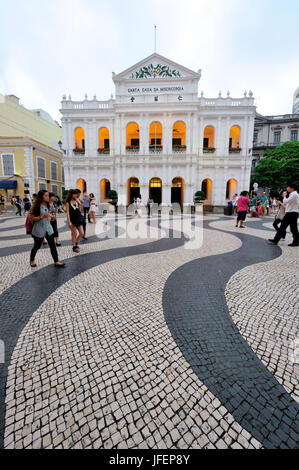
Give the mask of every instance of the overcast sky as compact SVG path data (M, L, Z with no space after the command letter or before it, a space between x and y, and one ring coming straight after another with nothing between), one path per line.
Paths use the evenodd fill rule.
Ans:
M71 94L73 99L82 100L86 92L90 98L96 93L99 99L108 99L113 92L112 71L119 73L154 52L154 24L158 27L158 53L196 71L202 68L202 78L199 85L199 93L203 90L206 97L216 97L220 89L225 95L228 89L233 97L242 97L245 90L253 90L260 114L286 114L292 112L293 93L299 85L299 0L197 0L0 0L0 92L17 95L27 108L43 108L56 119L60 119L59 107L63 93Z

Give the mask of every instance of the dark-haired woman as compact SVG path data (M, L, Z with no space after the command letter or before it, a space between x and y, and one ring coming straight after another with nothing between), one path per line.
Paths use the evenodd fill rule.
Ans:
M37 252L41 247L43 243L43 240L45 237L48 242L55 265L55 267L60 268L65 267L64 263L59 262L58 257L54 236L54 232L50 222L52 217L49 211L49 194L46 190L41 190L38 194L30 213L30 221L33 222L32 235L34 242L34 246L31 252L30 261L31 267L36 267L35 259Z
M59 236L57 222L57 217L58 209L56 203L56 195L53 193L49 193L49 209L51 216L52 214L51 224L54 232L54 236L56 243L56 247L61 247L60 241L59 240Z
M70 190L67 196L65 204L67 216L69 227L71 231L72 239L73 252L80 253L80 249L78 245L79 242L84 236L83 224L84 222L82 214L81 215L80 205L77 199L78 197L77 190Z

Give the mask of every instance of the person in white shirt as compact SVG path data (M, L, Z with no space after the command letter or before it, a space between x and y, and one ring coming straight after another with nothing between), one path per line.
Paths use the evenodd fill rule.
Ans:
M298 218L299 214L299 195L297 191L298 187L295 183L289 183L287 189L289 197L284 198L283 203L285 207L285 216L279 229L274 239L268 241L273 244L277 244L282 238L289 225L293 236L293 243L287 246L295 247L299 246Z

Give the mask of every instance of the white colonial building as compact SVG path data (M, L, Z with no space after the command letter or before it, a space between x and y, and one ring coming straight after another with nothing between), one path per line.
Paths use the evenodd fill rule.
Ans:
M157 203L170 204L176 202L183 204L193 204L194 193L202 189L206 195L205 206L207 210L221 210L233 193L249 189L252 155L255 108L252 92L245 93L243 98L232 98L229 94L212 99L198 96L198 85L202 71L194 72L155 53L146 59L117 75L112 73L116 90L115 99L100 102L95 96L92 100L76 101L63 97L61 112L62 116L65 177L66 188L78 187L96 195L99 202L105 202L109 189L117 190L120 205L129 205L139 193L145 203L150 196Z

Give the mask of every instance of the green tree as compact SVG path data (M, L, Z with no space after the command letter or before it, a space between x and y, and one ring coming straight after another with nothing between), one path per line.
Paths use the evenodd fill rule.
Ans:
M252 175L251 180L252 184L256 182L262 187L266 188L271 188L273 192L279 191L283 189L288 181L298 182L299 176L299 142L293 141L295 142L287 142L273 149L266 149L264 158L261 159Z
M194 202L195 204L199 204L200 203L206 199L206 194L202 191L197 191L195 194L194 198Z
M116 191L112 190L110 190L107 195L108 199L110 199L109 203L114 206L116 207L118 203L118 195Z

